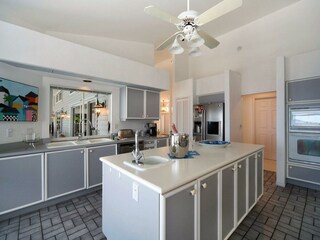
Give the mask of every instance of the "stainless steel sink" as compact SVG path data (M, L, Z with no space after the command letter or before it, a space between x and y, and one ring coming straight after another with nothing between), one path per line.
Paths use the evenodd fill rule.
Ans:
M54 142L48 143L46 144L47 148L55 148L72 146L83 145L96 144L100 143L104 143L112 141L111 139L107 138L98 138L96 139L88 139L72 141L68 141Z
M106 138L97 138L95 139L90 139L89 142L93 144L97 143L101 143L113 141L112 139Z
M162 166L166 164L171 163L172 161L166 158L159 156L149 156L139 160L144 164L140 165L139 165L135 163L131 160L128 160L124 161L124 164L137 170L142 171L143 171L157 167Z
M60 142L54 142L48 143L46 144L47 148L56 148L63 147L74 146L76 145L74 141L64 141Z

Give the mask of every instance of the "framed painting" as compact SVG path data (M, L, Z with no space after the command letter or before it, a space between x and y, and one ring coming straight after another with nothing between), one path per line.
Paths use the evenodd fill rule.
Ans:
M29 85L17 82L0 77L0 121L19 121L36 122L38 118L38 98L39 88L34 86Z

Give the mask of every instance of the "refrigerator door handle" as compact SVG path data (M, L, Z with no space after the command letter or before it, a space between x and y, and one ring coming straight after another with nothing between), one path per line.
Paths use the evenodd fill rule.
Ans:
M202 124L201 122L202 127L201 136L201 140L206 140L206 112L207 111L203 110L202 119Z

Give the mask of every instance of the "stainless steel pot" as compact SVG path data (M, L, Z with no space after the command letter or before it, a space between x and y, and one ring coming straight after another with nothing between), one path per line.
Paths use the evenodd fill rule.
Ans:
M178 134L173 134L169 136L169 146L170 156L172 157L179 158L183 158L187 155L189 147L189 135L187 134L182 134L176 133Z

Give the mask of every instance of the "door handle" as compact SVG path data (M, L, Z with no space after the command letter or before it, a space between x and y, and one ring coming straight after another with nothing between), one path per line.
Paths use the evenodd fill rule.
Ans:
M207 183L202 183L201 185L203 189L206 189L207 187Z
M194 189L190 191L190 195L195 196L196 192L196 190Z

